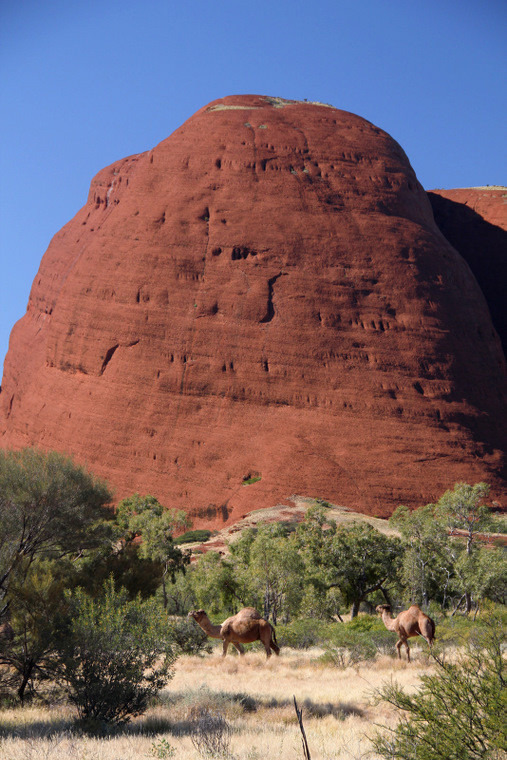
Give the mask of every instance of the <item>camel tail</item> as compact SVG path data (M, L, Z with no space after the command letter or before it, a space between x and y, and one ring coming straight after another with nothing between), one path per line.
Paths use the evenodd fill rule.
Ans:
M277 642L276 635L274 627L270 623L271 633L271 637L274 650L276 654L279 654L280 649L279 646Z

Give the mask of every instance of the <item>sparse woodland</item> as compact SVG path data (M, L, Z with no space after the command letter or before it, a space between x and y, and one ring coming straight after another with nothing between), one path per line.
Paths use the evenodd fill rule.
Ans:
M111 512L109 487L60 454L27 450L0 453L0 757L15 758L224 757L253 760L275 750L281 758L303 756L291 695L298 695L313 760L337 758L501 758L507 747L501 716L505 706L506 560L501 540L502 520L488 504L488 485L458 483L435 503L411 511L400 505L384 534L362 520L341 525L329 518L329 504L318 498L300 523L270 523L247 529L229 545L227 554L192 551L174 538L191 528L184 513L160 504L153 496L132 495ZM221 642L208 638L187 613L201 607L215 624L251 605L275 627L282 655L267 662L258 644L246 644L246 656L218 656ZM436 641L431 653L423 638L411 639L413 663L396 658L396 635L375 612L376 605L390 605L393 616L415 603L436 622Z

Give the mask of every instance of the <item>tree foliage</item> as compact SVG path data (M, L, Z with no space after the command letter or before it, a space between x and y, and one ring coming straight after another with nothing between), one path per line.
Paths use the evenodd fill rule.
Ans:
M24 449L19 451L0 451L0 614L5 606L10 582L16 574L25 575L29 567L37 556L58 556L74 554L86 548L100 545L107 532L107 521L112 515L104 506L111 500L111 494L106 485L67 458L55 452L44 452L33 449Z
M141 558L158 563L162 568L161 579L163 591L164 607L167 608L166 580L168 576L174 583L176 573L184 571L190 560L189 554L182 552L174 542L174 531L186 529L191 525L184 511L164 508L155 497L148 495L142 497L137 493L130 497L123 500L119 503L116 513L116 520L123 532L124 545L130 545L139 540L138 551Z
M404 547L401 576L406 590L406 602L427 605L431 599L437 599L445 604L450 588L450 584L453 573L452 564L447 549L448 537L445 526L434 517L434 505L430 504L412 511L401 505L390 518L390 523L401 532Z
M12 631L12 637L5 641L0 642L0 679L3 687L14 690L23 704L27 691L31 697L35 692L37 683L51 679L54 675L54 657L58 627L65 608L65 599L64 592L66 584L70 584L73 573L70 563L64 560L56 561L36 559L31 565L24 579L14 579L9 590L9 614Z
M402 548L399 539L382 534L367 523L355 523L351 525L340 526L330 540L326 561L330 586L338 586L346 604L352 605L352 618L357 615L361 603L368 599L372 593L385 590L387 584L396 582L402 554Z

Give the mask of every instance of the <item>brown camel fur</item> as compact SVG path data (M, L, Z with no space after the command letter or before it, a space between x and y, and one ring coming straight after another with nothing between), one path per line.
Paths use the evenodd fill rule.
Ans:
M193 618L209 637L223 639L223 656L226 655L229 644L233 645L241 655L245 653L242 644L260 640L264 646L268 659L271 655L271 649L278 655L280 650L276 642L274 627L267 621L252 607L242 608L236 615L226 619L221 625L213 625L204 610L192 611L187 615Z
M413 605L407 610L400 612L395 619L391 618L391 609L390 605L378 605L375 610L381 614L385 627L389 630L395 631L398 635L399 639L396 644L398 652L398 656L401 660L401 647L404 645L406 649L408 661L410 662L410 651L407 639L415 636L420 635L427 641L431 650L435 635L435 622L421 610L418 605Z

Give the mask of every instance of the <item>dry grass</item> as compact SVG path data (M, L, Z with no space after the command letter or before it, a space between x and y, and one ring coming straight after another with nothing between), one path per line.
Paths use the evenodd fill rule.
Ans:
M218 105L210 106L207 110L207 112L219 111L230 110L256 110L261 107L257 106L231 105L220 104L216 104Z
M72 728L73 713L69 707L15 709L0 711L0 757L4 760L131 760L139 758L164 757L163 750L172 747L176 759L197 760L201 757L192 742L192 723L203 710L224 716L232 730L230 745L231 756L236 760L258 760L274 753L278 760L291 760L302 757L301 740L292 701L293 694L303 708L303 719L313 760L358 760L366 757L370 746L366 736L374 723L393 724L396 720L393 710L387 706L372 706L371 692L393 676L403 687L416 688L419 675L430 670L425 655L414 647L414 661L410 664L385 656L372 663L344 670L339 670L319 663L319 650L297 651L285 649L279 658L273 656L268 662L262 652L250 652L243 658L228 655L224 661L218 653L201 658L186 656L177 660L175 676L162 696L162 702L114 737L101 739L80 736Z

